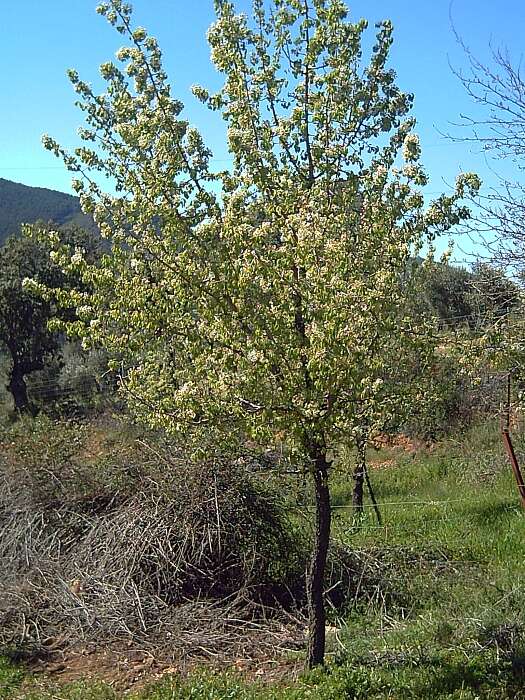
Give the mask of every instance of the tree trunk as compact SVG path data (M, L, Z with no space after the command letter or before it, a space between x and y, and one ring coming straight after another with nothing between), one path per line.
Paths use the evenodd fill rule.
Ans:
M364 484L366 465L366 441L362 440L357 440L357 461L353 476L354 480L354 484L352 497L352 501L354 516L362 515L363 511L363 502Z
M324 663L325 645L325 625L326 617L324 601L324 580L330 536L331 518L330 495L328 481L328 465L325 452L321 450L316 450L313 456L313 474L315 489L316 513L316 521L314 545L306 583L308 603L309 623L309 634L306 667L310 669Z
M9 382L7 387L13 398L15 411L21 413L25 413L29 411L30 407L24 373L20 368L14 366L12 370Z

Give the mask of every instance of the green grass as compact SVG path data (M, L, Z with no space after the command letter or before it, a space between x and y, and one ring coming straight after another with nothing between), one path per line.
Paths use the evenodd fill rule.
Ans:
M11 697L13 692L17 689L22 681L24 675L21 669L17 668L1 657L0 658L0 700L3 700Z
M338 539L370 560L370 574L363 578L360 593L343 614L331 612L332 624L339 626L338 642L332 642L326 670L303 676L294 683L274 685L246 681L229 673L194 672L188 679L169 678L137 695L128 696L134 700L167 700L176 698L202 700L301 700L306 699L337 700L341 698L376 700L398 699L498 700L525 699L525 516L496 426L485 424L442 444L434 451L411 455L399 450L370 451L370 460L394 459L394 465L370 471L384 523L379 528L373 510L367 506L363 520L354 524L350 507L351 483L341 472L333 483L334 513L334 531ZM73 685L57 689L32 691L26 681L23 692L15 691L22 679L17 668L0 665L0 698L116 700L120 695L108 686ZM515 438L518 456L525 451L524 440Z

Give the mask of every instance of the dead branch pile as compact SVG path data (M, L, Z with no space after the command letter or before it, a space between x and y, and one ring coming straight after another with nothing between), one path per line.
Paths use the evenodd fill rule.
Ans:
M168 646L186 650L201 649L212 655L229 647L246 644L239 627L263 631L272 638L281 623L262 620L269 607L289 606L295 598L294 587L301 587L305 553L303 544L289 523L284 505L276 494L251 477L241 463L215 459L197 464L173 455L159 464L107 475L104 479L82 478L78 466L63 463L43 466L0 463L0 559L3 568L0 583L0 646L31 647L67 646L76 643L110 643L118 640Z

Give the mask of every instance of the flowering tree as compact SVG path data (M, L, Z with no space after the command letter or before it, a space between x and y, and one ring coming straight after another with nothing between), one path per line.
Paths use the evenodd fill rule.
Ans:
M80 175L73 181L85 211L92 214L113 247L98 266L89 265L79 249L73 256L56 249L62 265L79 271L91 293L72 293L79 318L68 329L84 337L86 343L102 344L127 367L124 380L136 412L149 423L189 439L206 433L225 443L250 437L269 444L281 433L310 476L315 488L316 515L313 551L307 581L310 621L308 667L323 663L325 643L323 583L330 533L329 454L358 429L362 403L381 395L381 348L395 335L400 352L422 334L402 311L411 285L406 265L424 241L468 215L457 200L478 183L474 176L462 176L451 196L442 196L426 209L419 187L426 183L413 119L407 118L413 98L396 87L394 72L386 66L393 28L388 20L378 25L376 42L367 65L362 60L361 38L367 26L364 20L352 24L342 0L274 0L269 11L262 0L254 0L252 17L237 14L230 0L216 0L217 20L208 33L213 63L225 80L217 95L196 86L193 93L225 119L233 167L225 172L212 172L211 155L200 134L181 117L182 104L172 96L156 41L141 28L131 28L131 8L120 0L100 4L98 10L129 41L113 61L100 66L108 89L99 95L73 71L69 73L87 122L81 133L87 145L69 154L48 136L43 142ZM117 196L104 194L91 173L100 172L112 179Z

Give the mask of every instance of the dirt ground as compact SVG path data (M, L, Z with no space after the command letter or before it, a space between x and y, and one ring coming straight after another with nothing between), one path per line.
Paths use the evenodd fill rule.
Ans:
M158 658L150 651L138 649L114 649L98 650L85 648L74 652L58 652L46 659L28 663L27 667L32 675L31 683L44 687L50 684L64 685L75 681L90 682L103 682L122 693L135 692L170 675L185 675L196 667L207 667L217 670L231 669L236 671L248 679L257 679L272 683L296 678L303 668L303 662L298 659L278 658L262 655L255 658L240 658L221 663L217 659L203 658L190 658L182 659L178 662L169 662Z

